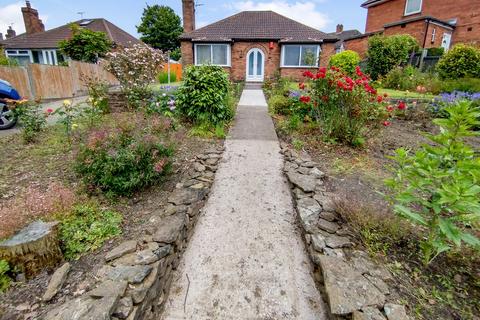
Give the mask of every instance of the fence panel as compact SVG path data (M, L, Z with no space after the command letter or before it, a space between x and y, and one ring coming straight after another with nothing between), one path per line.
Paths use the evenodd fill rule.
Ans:
M21 96L30 99L34 98L33 94L30 87L29 79L27 69L24 67L20 67L0 66L0 78L7 81L11 83L14 88L18 91Z
M39 98L44 99L67 98L72 97L75 93L73 76L70 67L55 66L36 64L31 64L27 66L31 69L31 80L37 100Z
M96 76L98 78L105 81L111 86L118 85L118 80L111 74L104 70L103 65L72 61L69 67L34 64L30 64L25 67L17 66L0 66L0 78L10 82L19 92L21 96L30 99L56 99L69 98L86 92L86 89L81 80L82 75Z

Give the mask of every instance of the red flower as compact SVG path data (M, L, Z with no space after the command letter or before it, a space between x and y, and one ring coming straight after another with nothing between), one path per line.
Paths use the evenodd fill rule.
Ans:
M388 105L386 108L388 112L393 112L394 108L392 105Z
M321 67L320 69L319 67L319 72L321 73L325 73L324 74L327 72L327 68L325 67Z
M313 80L314 76L313 73L310 71L305 71L304 73L303 71L303 76L305 77L312 78Z
M316 75L316 79L318 79L322 78L322 79L326 77L326 74L322 72L318 72Z
M320 98L325 102L329 101L328 100L328 96L325 95Z
M381 103L383 101L383 97L381 96L377 96L377 102Z
M356 74L360 77L364 76L363 72L362 72L360 67L358 65L356 68Z
M47 113L49 114L53 112L53 109L49 108L46 110L46 114Z
M383 124L385 127L392 125L390 124L392 123L388 121L384 121Z
M311 97L307 96L301 96L299 99L301 102L308 103L311 101Z
M337 87L341 88L345 88L345 84L341 81L339 81L341 80L337 81Z
M303 83L299 83L299 89L303 90L305 88L305 84L302 82Z
M400 101L397 107L399 110L404 110L406 109L406 105L405 102L401 101L401 103Z

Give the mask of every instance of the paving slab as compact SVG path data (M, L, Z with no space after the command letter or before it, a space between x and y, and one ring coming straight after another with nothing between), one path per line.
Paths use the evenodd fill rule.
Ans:
M174 275L173 284L161 319L327 319L326 308L313 280L312 267L300 235L295 226L295 214L288 185L282 173L283 161L273 123L267 112L266 102L262 90L244 90L238 108L235 123L225 143L226 148L219 166L211 193L181 262Z

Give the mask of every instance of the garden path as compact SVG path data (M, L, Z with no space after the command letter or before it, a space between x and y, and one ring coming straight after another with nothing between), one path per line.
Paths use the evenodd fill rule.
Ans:
M315 286L311 271L311 266L295 222L294 210L288 185L282 173L283 160L272 120L268 114L265 98L261 90L244 90L237 111L235 123L225 143L226 150L216 175L212 191L174 278L162 319L326 319L326 308Z

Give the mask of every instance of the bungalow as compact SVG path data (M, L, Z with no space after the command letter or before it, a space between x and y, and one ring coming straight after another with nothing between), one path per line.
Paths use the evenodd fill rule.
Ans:
M299 78L303 71L319 67L328 63L327 59L335 50L335 44L338 38L302 24L272 11L244 11L199 29L195 29L195 5L193 0L183 0L183 20L185 33L180 36L181 42L182 61L184 65L193 64L197 65L208 64L222 66L227 70L234 81L245 81L261 82L265 79L272 78L276 75Z
M25 25L26 32L17 36L14 31L10 28L7 34L7 39L0 41L0 47L3 47L6 56L16 60L21 64L36 63L53 65L57 65L66 59L59 51L58 44L61 40L67 39L71 37L70 23L50 30L45 31L45 28L38 14L37 10L32 8L30 2L26 0L26 7L21 8ZM96 31L104 32L114 45L127 47L133 44L142 42L105 19L98 18L96 19L84 19L73 22L81 27Z

